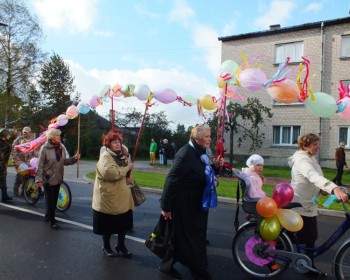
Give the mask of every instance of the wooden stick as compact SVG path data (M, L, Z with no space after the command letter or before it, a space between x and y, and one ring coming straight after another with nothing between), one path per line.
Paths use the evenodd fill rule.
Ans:
M78 116L78 145L77 149L78 151L78 155L80 154L80 113ZM78 156L77 162L77 178L79 178L79 160L80 160Z

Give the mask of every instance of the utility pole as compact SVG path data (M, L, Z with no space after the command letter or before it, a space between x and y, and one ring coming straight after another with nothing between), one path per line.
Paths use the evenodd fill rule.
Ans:
M5 102L5 107L6 105L5 110L5 122L4 127L6 127L6 124L8 120L8 116L7 111L8 113L7 105L8 107L7 100L7 95L5 94L6 101ZM0 27L2 27L7 28L8 26L9 25L3 22L0 22Z

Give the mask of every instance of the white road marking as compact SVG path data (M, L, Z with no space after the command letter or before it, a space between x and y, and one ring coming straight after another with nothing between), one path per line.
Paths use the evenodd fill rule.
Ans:
M35 211L27 209L12 205L0 202L0 204L1 206L16 210L43 217L45 216L45 214ZM56 220L73 225L86 229L93 231L91 230L93 230L92 226L91 226L81 223L65 219L56 217ZM126 235L126 238L130 240L132 240L136 242L143 243L146 241L143 239L132 236Z

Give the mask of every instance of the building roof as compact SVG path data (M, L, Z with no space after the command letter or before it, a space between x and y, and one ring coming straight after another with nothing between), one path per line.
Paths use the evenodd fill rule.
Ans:
M277 25L270 26L274 28L268 30L260 31L242 34L227 36L218 38L219 41L229 41L242 39L249 38L264 36L296 31L309 29L314 28L321 27L321 25L326 26L341 24L346 23L350 23L350 17L344 17L346 18L341 18L335 19L316 22L310 23L288 27L281 28L277 28L276 29Z

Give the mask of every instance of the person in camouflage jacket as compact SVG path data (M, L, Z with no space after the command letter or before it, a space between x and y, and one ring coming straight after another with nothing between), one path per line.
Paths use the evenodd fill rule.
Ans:
M2 202L6 202L12 200L12 199L7 193L7 184L6 180L7 174L7 168L8 162L11 152L11 145L9 142L11 135L10 131L7 129L2 129L0 132L0 186L2 194Z
M24 153L21 151L14 148L18 145L24 144L24 143L32 141L33 139L31 135L31 131L30 127L24 127L22 131L22 135L16 138L13 143L12 146L12 153L13 163L17 171L19 166L24 163L25 164L29 166L30 165L30 161L33 157L37 157L38 153L37 151ZM22 183L23 185L23 176L17 173L16 176L13 191L15 196L22 196L23 194L23 187L21 191L20 187Z

